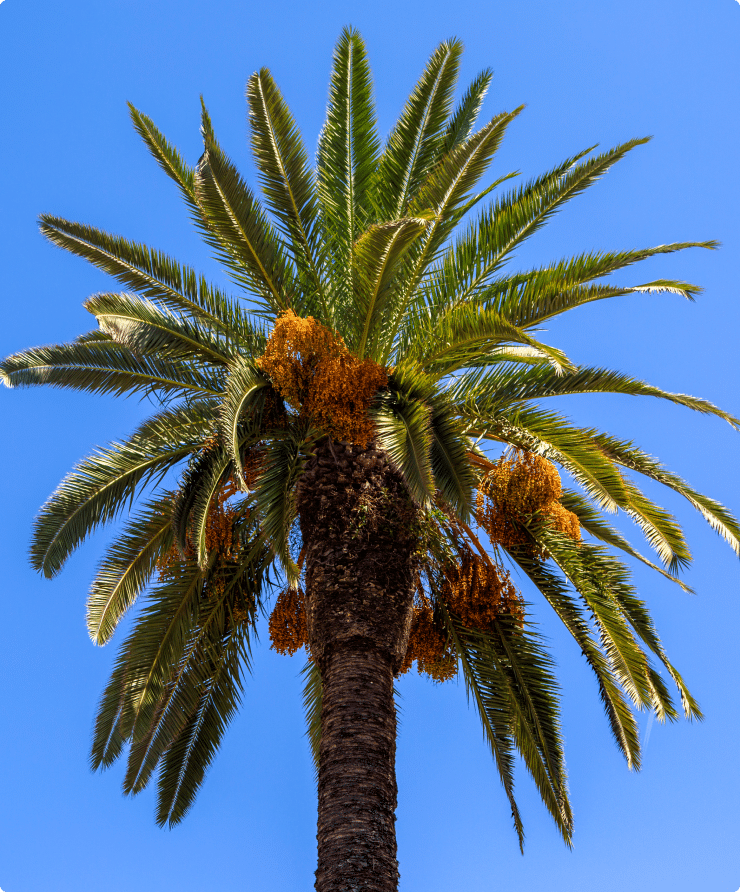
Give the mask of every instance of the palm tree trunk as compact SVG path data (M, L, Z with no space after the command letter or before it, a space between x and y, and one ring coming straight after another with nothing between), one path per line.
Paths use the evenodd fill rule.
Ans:
M316 873L316 891L326 892L395 892L399 886L395 822L397 795L395 772L396 720L393 698L393 674L388 658L377 650L345 645L334 650L323 673L322 728L318 793L318 867Z
M396 721L392 681L405 655L410 627L418 538L417 513L402 479L380 450L324 441L305 470L298 497L306 564L306 606L310 651L320 670L323 684L322 725L319 772L317 892L396 892L398 885L395 827L396 796L395 763Z

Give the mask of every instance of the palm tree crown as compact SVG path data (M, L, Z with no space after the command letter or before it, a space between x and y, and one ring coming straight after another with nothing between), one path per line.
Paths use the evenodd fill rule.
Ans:
M247 85L251 142L263 198L257 197L220 146L205 106L202 112L203 155L193 169L146 116L131 106L132 123L163 170L176 183L198 229L239 290L235 298L159 251L85 225L43 215L40 227L49 240L104 269L128 290L93 295L85 303L99 327L68 344L32 349L4 359L0 372L7 386L46 384L100 393L156 395L162 408L125 440L96 451L66 477L38 514L32 546L33 567L52 578L88 534L142 500L102 559L90 591L87 620L93 642L104 645L139 597L142 605L100 702L91 754L94 768L108 767L128 748L125 792L142 791L158 768L157 822L175 824L189 809L239 701L259 613L269 608L272 645L285 654L307 647L305 696L310 740L319 761L327 645L317 631L318 568L398 553L398 578L411 592L400 621L402 647L389 663L395 675L415 666L439 682L461 672L497 766L520 839L523 831L513 789L514 754L519 751L566 842L572 834L553 661L530 620L533 608L513 586L507 567L519 567L575 638L594 674L615 741L632 768L641 764L634 708L674 721L679 711L658 667L668 670L687 718L700 710L671 662L617 552L637 558L674 582L691 557L677 521L642 492L636 480L645 476L681 493L740 554L740 527L720 504L698 493L631 442L574 424L542 403L548 397L597 392L659 397L738 425L737 420L704 400L664 391L619 372L580 366L539 337L543 322L581 305L632 293L668 291L692 299L698 286L665 279L618 287L604 277L654 255L716 244L688 242L634 250L587 253L517 273L506 266L514 250L644 138L595 155L593 146L508 192L501 188L514 174L485 179L508 126L522 109L497 115L474 130L492 74L484 70L454 103L462 45L453 39L436 48L385 143L378 137L369 66L361 37L348 28L335 49L326 118L313 167L294 120L268 69L253 74ZM649 561L614 529L604 515L621 510L634 520L658 556ZM331 534L345 542L342 558L317 539L317 530L331 529L331 510L343 521Z

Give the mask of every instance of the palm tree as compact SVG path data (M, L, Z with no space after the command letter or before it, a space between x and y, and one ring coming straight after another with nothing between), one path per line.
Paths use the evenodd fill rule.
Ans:
M362 38L348 28L335 49L327 114L313 170L294 120L268 70L253 74L247 88L252 147L264 200L258 200L219 145L205 106L202 113L203 155L192 169L145 115L131 107L134 126L184 199L194 222L241 293L235 299L165 254L85 225L43 215L40 228L53 243L96 264L130 291L92 295L85 303L99 327L71 343L28 350L5 359L0 372L8 387L44 384L99 393L156 396L161 408L126 440L96 451L68 475L40 511L32 542L32 566L50 578L94 528L125 515L128 519L101 561L88 598L88 631L103 646L138 598L143 603L100 701L91 756L94 769L110 766L128 747L124 791L139 793L158 769L157 823L174 825L185 816L237 708L260 613L269 609L272 646L285 654L306 647L305 704L318 775L318 891L397 889L394 677L414 666L439 683L461 672L498 769L521 844L523 829L513 790L514 754L518 750L566 843L572 834L554 664L531 620L533 608L513 586L507 568L518 567L576 640L596 677L612 736L632 769L640 765L635 709L650 709L662 721L680 713L658 667L671 675L686 717L700 717L699 708L665 652L652 621L615 550L636 558L675 582L691 557L678 523L640 490L634 478L653 479L682 494L739 553L740 527L720 504L698 493L631 442L578 426L540 404L548 397L597 392L658 397L739 424L705 400L666 392L619 372L579 366L537 337L544 321L583 304L628 294L668 291L692 299L699 287L666 279L626 287L603 278L648 257L716 243L681 243L636 250L588 253L520 273L504 269L515 248L644 139L596 155L590 147L510 192L498 189L512 174L481 185L516 109L473 130L492 74L483 70L455 106L454 95L462 46L454 39L437 47L384 145L377 134L370 72ZM603 516L621 510L634 520L658 555L656 563L641 555Z

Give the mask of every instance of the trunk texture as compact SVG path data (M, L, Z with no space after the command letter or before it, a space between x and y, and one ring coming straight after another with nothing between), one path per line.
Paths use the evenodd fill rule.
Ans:
M318 664L323 681L322 726L319 773L317 892L396 892L398 885L395 828L396 789L395 770L396 721L392 682L407 650L414 590L415 554L418 546L417 513L402 479L380 450L324 441L307 467L299 488L298 505L305 551L307 624L311 654Z

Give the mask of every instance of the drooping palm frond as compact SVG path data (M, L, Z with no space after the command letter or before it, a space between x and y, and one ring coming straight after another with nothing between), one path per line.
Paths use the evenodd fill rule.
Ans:
M517 547L507 550L547 600L580 647L583 654L596 677L602 702L615 741L625 757L630 768L640 769L640 747L637 723L623 692L615 677L611 666L599 643L594 639L590 626L590 617L568 590L568 586L562 576L552 570L525 548Z
M321 710L323 691L323 686L320 671L315 661L308 660L301 672L305 681L303 691L303 703L306 721L306 735L308 739L315 771L318 777L321 736Z
M237 358L231 366L221 409L220 422L222 439L232 462L242 489L246 489L241 454L242 435L246 423L258 427L267 391L271 389L270 381L254 364L251 359Z
M145 504L139 514L133 517L129 524L108 549L98 569L90 590L87 607L87 623L90 636L96 644L103 645L110 639L119 621L145 589L162 555L171 547L173 540L171 525L171 493L167 493L161 497Z
M495 631L485 634L465 629L448 614L448 628L461 662L468 692L474 692L474 700L486 728L498 727L507 734L522 756L543 800L566 842L570 844L572 832L572 816L568 796L558 705L558 690L552 658L542 649L542 640L531 630L523 631L513 618L499 618ZM519 825L520 845L523 841L523 831Z
M211 651L198 665L208 667L207 677L194 679L192 686L198 697L187 723L162 756L159 770L156 821L158 825L172 827L181 822L190 809L212 763L227 727L240 706L242 687L242 667L249 664L243 641L237 638L229 641L217 655Z
M274 555L280 562L290 583L297 581L299 570L290 553L290 533L297 515L296 500L296 487L313 440L317 437L316 432L305 422L296 424L291 430L274 432L266 445L264 457L254 488L254 504L260 518L262 532Z
M196 627L203 590L203 575L193 561L183 561L177 568L178 572L150 593L128 637L121 647L110 679L101 699L96 717L91 752L91 767L95 770L108 767L122 754L126 741L131 738L136 727L147 728L155 706L173 670L179 663L192 630Z
M598 540L622 551L646 565L679 586L688 593L693 594L693 590L682 581L651 561L638 551L622 536L604 520L603 516L587 498L572 490L564 489L560 500L562 505L577 516L582 530Z
M50 578L59 572L70 553L97 527L113 519L132 501L144 485L159 482L166 472L199 448L215 418L215 407L210 404L195 404L191 406L163 411L141 426L128 440L99 451L83 461L60 484L58 488L42 508L36 521L31 551L32 566Z

